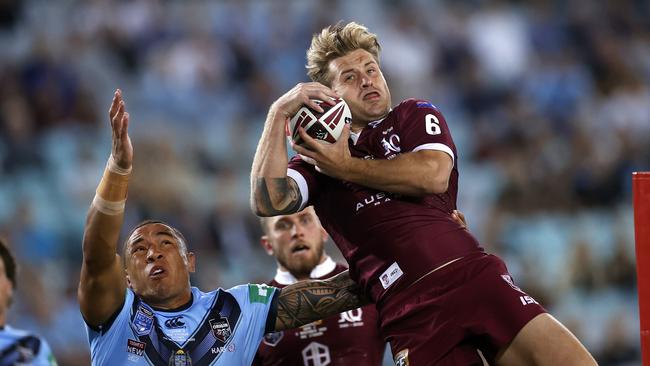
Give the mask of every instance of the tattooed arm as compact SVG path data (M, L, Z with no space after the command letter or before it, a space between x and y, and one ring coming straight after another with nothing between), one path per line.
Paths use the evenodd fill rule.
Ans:
M314 280L302 281L283 288L277 300L277 314L275 324L275 331L295 328L342 312L360 307L370 302L362 293L361 289L349 276L349 272L345 271L335 276L325 280Z
M285 126L287 119L294 115L302 105L306 105L320 112L324 111L313 99L317 99L332 103L330 99L338 97L333 90L317 82L298 84L274 102L270 107L256 151L251 170L251 207L257 216L272 216L297 212L302 200L297 185L292 178L287 177L288 154L286 144Z

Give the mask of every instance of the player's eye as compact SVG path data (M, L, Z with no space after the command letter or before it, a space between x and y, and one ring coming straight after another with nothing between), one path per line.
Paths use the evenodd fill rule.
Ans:
M278 230L287 230L289 228L289 224L287 222L283 221L280 221L276 223L275 228Z
M143 251L144 251L147 249L143 246L138 246L134 248L133 248L132 252L135 253Z
M354 75L350 74L347 76L345 76L344 81L347 82L354 80Z
M368 74L373 74L377 71L373 68L369 69L368 72L367 70Z
M312 222L310 221L312 221L310 216L304 216L302 217L301 218L301 223L304 224L308 224Z
M162 243L163 244L173 244L171 241L167 240L163 240Z

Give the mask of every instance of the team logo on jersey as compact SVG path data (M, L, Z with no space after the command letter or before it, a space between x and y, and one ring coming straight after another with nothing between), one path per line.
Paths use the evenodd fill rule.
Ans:
M183 320L183 316L176 316L165 321L165 324L164 322L166 328L171 329L184 328L186 325L184 321Z
M132 339L128 339L127 342L127 352L128 352L137 356L143 356L145 350L146 344Z
M523 293L523 292L519 287L515 285L513 280L511 276L506 274L507 275L501 275L501 278L507 283L515 290Z
M363 313L362 308L355 309L340 313L340 317L338 321L339 328L358 327L364 325L363 320Z
M264 337L263 342L267 345L273 347L275 347L282 339L284 335L284 331L281 331L277 332L267 333Z
M190 366L192 365L191 358L190 358L188 353L181 349L180 349L171 355L168 365L171 366Z
M394 358L395 365L398 366L409 366L408 354L409 350L410 349L405 349L399 352L398 352Z
M214 336L220 341L225 343L228 338L230 337L231 333L231 329L227 318L223 317L219 319L209 319L209 323L212 329Z
M396 134L392 134L387 138L383 138L381 141L382 146L385 150L384 155L389 159L395 156L395 154L401 152L400 141L400 137Z
M139 336L145 335L150 333L153 328L154 320L153 313L148 309L144 307L140 306L137 311L132 323L134 332Z

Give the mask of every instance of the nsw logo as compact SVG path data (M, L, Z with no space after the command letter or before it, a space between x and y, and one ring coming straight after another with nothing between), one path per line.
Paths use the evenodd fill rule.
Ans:
M153 313L145 307L140 306L132 322L132 326L135 333L139 336L145 335L150 333L153 327L154 322Z
M173 329L184 328L186 325L184 321L183 320L183 316L176 316L165 321L165 327L169 329Z

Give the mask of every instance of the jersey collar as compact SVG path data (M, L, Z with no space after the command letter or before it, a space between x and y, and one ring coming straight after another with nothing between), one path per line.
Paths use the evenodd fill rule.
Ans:
M319 278L324 276L333 271L336 267L336 263L327 255L324 262L318 265L312 270L310 274L310 278ZM284 271L278 268L274 280L281 285L289 285L298 282L296 278L288 271Z

